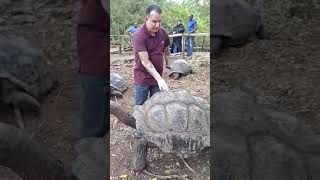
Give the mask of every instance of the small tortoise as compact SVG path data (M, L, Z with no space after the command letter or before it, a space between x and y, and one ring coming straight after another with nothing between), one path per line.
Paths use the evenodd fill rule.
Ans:
M186 60L182 59L178 59L174 61L170 64L170 71L169 76L174 78L176 81L179 77L189 75L187 74L192 73L192 68L191 66Z
M111 91L111 95L118 97L121 97L122 99L123 93L127 88L126 83L124 79L120 74L113 72L111 72L110 75L110 83Z
M263 37L265 35L263 31L263 27L260 16L257 11L257 10L250 6L246 1L242 0L215 0L211 9L213 12L213 23L211 23L211 27L213 30L213 52L216 57L222 48L227 46L238 45L244 44L250 37L256 35L259 37Z
M164 153L173 153L182 158L186 158L197 155L202 151L210 147L210 105L202 99L194 96L184 90L178 91L164 92L162 91L155 94L142 105L137 105L133 114L133 117L128 113L121 109L121 107L114 102L111 101L111 113L114 115L123 123L137 129L136 143L134 165L134 169L140 171L144 169L146 165L147 149L147 144L150 143L155 145L161 149Z
M20 127L23 128L23 122L21 117L20 108L25 107L32 107L39 111L40 105L37 99L40 95L42 95L51 89L53 85L53 81L49 73L49 68L46 62L43 58L43 54L38 50L32 47L32 45L24 38L16 36L12 34L7 34L1 33L0 36L0 102L7 104L11 104L14 108L15 117Z

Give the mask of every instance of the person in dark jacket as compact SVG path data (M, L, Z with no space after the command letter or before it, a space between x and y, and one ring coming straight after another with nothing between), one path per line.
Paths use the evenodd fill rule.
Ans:
M80 138L89 137L102 137L107 133L109 124L107 120L109 105L109 59L107 51L109 40L109 15L107 11L107 0L80 0L80 13L78 19L76 30L77 30L77 51L79 66L80 85L81 89L80 102L81 102L80 109Z
M173 37L173 41L172 50L173 53L181 52L182 50L182 45L181 40L182 42L182 36L177 36L179 37ZM181 19L178 19L176 25L173 30L173 34L185 33L185 29L182 23Z

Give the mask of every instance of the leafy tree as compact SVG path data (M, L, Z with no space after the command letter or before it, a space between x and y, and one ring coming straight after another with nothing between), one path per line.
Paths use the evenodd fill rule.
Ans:
M188 15L193 14L195 19L198 21L198 28L197 32L209 32L210 18L210 9L209 0L184 0L182 4L179 4L171 0L163 1L165 0L139 0L135 1L129 0L113 0L110 2L111 6L111 34L125 34L127 29L135 22L139 24L143 24L143 19L145 15L145 10L148 5L156 3L162 8L163 12L163 17L162 24L170 33L176 22L179 17L185 26L187 26L188 19Z
M188 18L190 14L193 14L198 23L198 27L197 32L203 32L210 33L210 0L185 0L180 4L172 0L135 0L137 1L129 0L110 0L111 10L111 27L110 31L112 35L126 34L127 36L126 30L135 23L143 24L145 15L145 10L148 5L153 4L158 4L161 8L163 13L162 26L171 34L174 26L175 26L177 19L181 19L184 26L187 28ZM196 38L196 44L202 44L202 38ZM206 38L205 46L209 46L209 38ZM129 43L130 41L130 37L122 39ZM127 45L130 46L130 44Z

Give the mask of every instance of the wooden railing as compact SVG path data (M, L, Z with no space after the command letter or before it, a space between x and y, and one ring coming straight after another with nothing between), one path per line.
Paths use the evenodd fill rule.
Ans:
M131 41L131 36L127 35L110 35L110 40L111 38L110 45L118 45L119 49L119 54L121 54L122 49L126 48L125 47L124 44L124 40L127 39L129 39L130 41L129 45L130 43L130 47L132 43Z
M182 58L186 57L185 56L185 46L186 48L185 41L186 37L190 36L194 36L203 37L202 41L201 50L202 51L204 51L204 46L205 38L210 36L210 34L208 33L193 33L189 34L183 33L184 34L179 33L181 34L173 34L169 35L169 38L177 37L182 36L182 50L181 55L182 53ZM210 50L210 47L206 47L206 49ZM198 47L194 47L194 49L198 49Z
M182 52L180 53L182 56L183 59L185 55L185 49L186 45L185 43L186 37L191 36L203 37L202 38L202 42L200 47L194 47L194 49L201 49L201 51L208 50L211 48L209 47L204 47L205 45L205 41L206 37L208 37L211 35L208 33L193 33L189 34L186 33L182 34L170 34L169 37L170 38L181 36L182 36ZM124 50L125 48L125 39L131 48L131 44L132 44L131 40L131 36L127 35L110 35L111 41L111 45L118 45L119 49L119 54L121 54L123 48ZM172 44L172 41L171 42Z

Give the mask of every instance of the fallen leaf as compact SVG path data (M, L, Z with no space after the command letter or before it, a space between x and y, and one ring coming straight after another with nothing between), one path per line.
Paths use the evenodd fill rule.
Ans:
M165 173L166 174L170 174L172 172L169 170L165 170L164 174Z
M129 177L127 176L129 175L125 174L118 177L121 179L127 179Z

